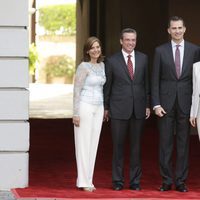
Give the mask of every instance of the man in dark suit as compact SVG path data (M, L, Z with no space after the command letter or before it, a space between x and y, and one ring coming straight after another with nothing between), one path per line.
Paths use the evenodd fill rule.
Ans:
M188 173L188 164L189 142L189 117L191 104L192 90L192 68L198 48L197 46L184 40L184 35L186 28L182 18L175 16L169 19L168 32L171 37L171 41L156 48L155 53L152 75L152 93L151 91L152 99L153 109L158 117L158 123L160 135L160 147L159 151L160 167L160 171L163 181L159 191L166 191L171 190L173 182L175 183L175 187L177 191L184 192L188 191L185 183ZM175 176L173 175L172 168L172 158L174 134L175 132L176 146L176 163Z
M113 145L112 177L114 191L123 189L124 182L123 167L124 156L123 154L127 132L129 132L130 150L130 189L135 190L140 190L141 164L141 160L140 156L141 152L140 148L141 136L145 119L150 117L149 100L148 60L146 55L138 51L134 51L136 44L137 34L134 29L127 28L127 29L122 30L120 41L122 48L123 49L106 60L106 76L107 80L104 88L105 104L105 118L111 117L111 122Z

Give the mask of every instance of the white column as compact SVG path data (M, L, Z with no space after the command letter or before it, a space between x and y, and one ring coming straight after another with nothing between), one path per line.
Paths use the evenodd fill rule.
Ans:
M28 72L28 0L1 0L0 13L0 190L9 190L12 188L23 188L28 186L28 180L29 136L29 121L28 123L29 115L29 96L28 85L29 87Z

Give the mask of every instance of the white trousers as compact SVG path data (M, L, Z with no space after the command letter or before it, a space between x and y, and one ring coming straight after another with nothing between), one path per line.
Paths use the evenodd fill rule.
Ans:
M75 127L74 125L75 147L76 156L77 170L77 179L76 186L80 188L85 187L94 187L93 182L93 176L96 157L100 134L103 120L103 111L104 113L103 105L94 105L81 102L80 105L80 127Z

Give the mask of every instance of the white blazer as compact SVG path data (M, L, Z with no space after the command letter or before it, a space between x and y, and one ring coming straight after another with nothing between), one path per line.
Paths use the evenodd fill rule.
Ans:
M200 139L200 61L198 62L193 64L193 89L192 100L192 104L191 108L190 117L196 118L197 120L197 129L199 137L199 141Z
M193 64L193 89L192 100L192 104L191 108L190 117L199 118L200 116L200 61Z

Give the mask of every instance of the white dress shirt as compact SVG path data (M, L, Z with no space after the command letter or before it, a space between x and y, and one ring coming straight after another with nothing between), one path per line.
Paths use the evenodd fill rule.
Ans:
M134 49L130 54L126 53L122 48L122 53L125 61L127 65L128 57L128 55L131 55L131 60L133 64L133 75L135 71L135 54Z
M180 69L182 73L183 56L184 56L184 40L179 44L178 45L181 45L179 46L180 56ZM173 40L171 42L173 54L174 62L175 60L175 52L177 47L175 46L177 45Z

